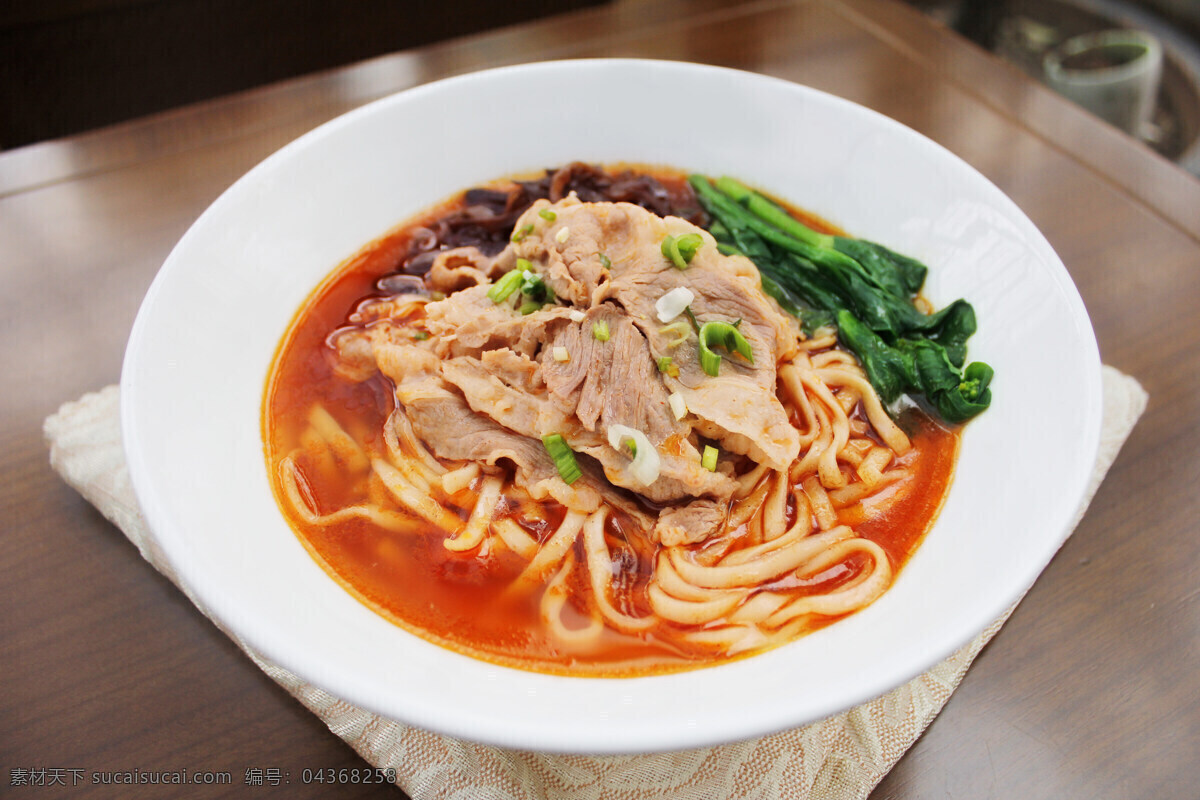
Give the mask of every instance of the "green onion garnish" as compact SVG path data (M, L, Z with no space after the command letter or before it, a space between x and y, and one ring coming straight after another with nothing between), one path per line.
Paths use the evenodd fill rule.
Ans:
M600 263L603 268L607 270L611 270L611 262L607 255L602 252L598 254Z
M663 241L660 248L663 255L679 269L686 269L700 247L703 243L703 239L699 234L690 233L678 236L667 236Z
M548 208L542 208L538 213L540 217L548 221L552 222L556 220L556 213Z
M532 232L534 227L532 223L523 226L515 231L514 232L511 237L511 241L515 243L521 242L528 234Z
M521 315L527 315L539 310L540 310L543 304L539 302L531 300L528 300L517 309Z
M715 473L719 452L717 448L710 445L706 445L703 452L701 464L704 469Z
M560 433L544 435L542 440L546 450L553 460L560 476L565 483L571 484L583 475L574 454Z
M594 323L592 330L594 339L601 342L607 342L610 338L610 333L607 321L601 320Z
M657 367L659 372L667 374L672 377L678 377L679 373L678 367L674 365L672 357L668 356L664 356L657 359Z
M506 299L520 286L523 280L523 270L518 268L508 272L492 286L487 293L487 297L495 303L503 302Z
M674 348L687 341L689 334L688 323L682 320L679 320L659 329L659 334L671 334L672 338L666 342L669 347Z
M739 354L753 365L753 352L748 342L734 326L727 322L705 322L699 332L699 343L700 363L703 370L707 375L715 377L719 374L721 356L713 351L712 347L723 347L727 352Z
M419 330L413 334L413 338L419 341L429 339L430 335L427 331Z

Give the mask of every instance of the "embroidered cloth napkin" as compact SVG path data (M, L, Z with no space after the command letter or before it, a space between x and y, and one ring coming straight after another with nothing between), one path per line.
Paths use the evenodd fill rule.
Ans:
M1006 621L1011 609L965 647L923 675L870 702L804 727L730 745L670 753L627 756L554 755L509 750L446 737L375 715L339 699L266 660L222 627L258 666L308 708L373 766L396 770L397 784L415 800L462 797L496 800L618 800L746 798L847 800L865 798L944 706L975 657ZM170 567L142 517L130 483L120 439L118 388L114 385L65 405L43 425L53 468L135 543L144 558L188 594ZM1106 366L1103 371L1103 426L1099 453L1086 496L1071 529L1078 521L1147 403L1147 395L1136 380Z

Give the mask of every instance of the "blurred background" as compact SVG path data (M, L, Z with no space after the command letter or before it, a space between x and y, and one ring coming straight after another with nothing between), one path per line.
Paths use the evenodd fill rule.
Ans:
M644 3L649 0L440 0L431 3L408 0L0 0L0 149L13 148L91 130L182 105L433 42L603 3ZM1167 158L1200 176L1200 0L903 0L1041 81L1047 54L1076 35L1117 28L1144 31L1162 46L1162 64L1150 118L1133 133Z

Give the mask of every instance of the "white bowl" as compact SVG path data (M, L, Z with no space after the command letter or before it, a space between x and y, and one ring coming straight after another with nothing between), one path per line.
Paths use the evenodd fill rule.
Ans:
M1086 311L1063 265L1034 225L997 188L945 149L891 120L849 102L791 83L727 69L657 61L598 60L536 64L472 74L420 87L362 107L305 135L252 169L202 215L172 251L149 291L131 334L122 377L122 423L131 476L146 519L176 571L210 612L265 656L337 696L384 715L444 734L520 749L599 753L660 751L734 741L807 723L873 698L937 664L994 620L1029 587L1067 536L1095 457L1101 414L1099 359ZM259 424L264 384L273 353L293 314L315 285L345 258L418 210L476 182L576 160L604 163L626 161L670 165L713 175L730 174L931 265L926 292L939 306L961 296L974 304L980 323L969 356L995 366L993 406L965 429L955 483L935 527L887 594L867 609L792 644L734 663L664 676L612 680L551 676L493 665L457 654L402 631L351 597L312 560L278 511L268 483Z

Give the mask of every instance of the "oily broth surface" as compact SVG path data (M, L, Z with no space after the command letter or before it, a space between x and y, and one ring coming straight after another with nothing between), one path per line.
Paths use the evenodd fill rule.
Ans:
M298 312L279 347L267 385L262 421L267 460L277 501L303 545L331 576L369 607L406 629L437 644L489 661L538 671L585 676L631 676L676 671L729 660L668 633L624 634L605 628L598 644L585 655L565 650L548 634L540 618L536 593L511 598L504 593L526 563L508 549L485 542L482 551L455 553L442 546L443 532L429 524L427 536L388 532L361 518L313 526L290 510L279 481L281 459L301 447L309 408L320 403L370 455L384 455L381 428L394 407L390 382L378 375L358 384L335 373L333 351L325 343L331 332L348 324L349 317L364 297L379 296L375 281L394 271L406 252L414 230L461 206L460 198L433 207L370 244L338 268L313 293ZM903 567L935 520L950 485L960 437L914 407L899 420L914 446L899 462L912 476L859 505L840 510L839 519L884 549L895 571ZM625 612L638 616L651 613L644 592L652 559L635 559L628 519L618 514L608 523L607 538L619 566L619 583L632 588ZM367 490L350 480L309 481L311 500L324 513L362 501ZM854 573L853 559L802 583L792 578L789 588L804 592L831 589ZM565 511L555 503L544 503L540 520L523 517L525 530L543 543L555 530ZM465 521L474 498L468 490L451 499L450 509ZM569 604L564 621L584 626L588 618ZM800 217L812 227L831 232L833 227L806 213ZM587 596L578 569L572 578L575 597ZM654 170L663 182L683 180L679 174ZM516 514L516 506L502 501L499 516ZM828 617L812 627L836 621Z

